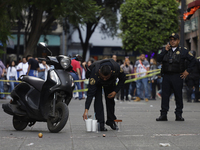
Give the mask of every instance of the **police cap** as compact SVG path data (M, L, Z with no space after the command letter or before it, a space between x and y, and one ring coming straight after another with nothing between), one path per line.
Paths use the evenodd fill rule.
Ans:
M173 37L175 39L179 39L179 35L176 33L172 33L169 38Z

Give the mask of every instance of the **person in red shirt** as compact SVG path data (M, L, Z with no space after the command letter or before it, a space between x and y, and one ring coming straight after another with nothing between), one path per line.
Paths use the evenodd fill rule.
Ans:
M78 61L74 59L72 59L71 64L73 68L73 70L77 73L71 72L70 73L72 76L74 80L81 80L81 72L80 71L81 67L79 61ZM78 90L82 88L81 87L79 82L75 82L75 84ZM79 92L79 100L83 99L83 95L82 92Z

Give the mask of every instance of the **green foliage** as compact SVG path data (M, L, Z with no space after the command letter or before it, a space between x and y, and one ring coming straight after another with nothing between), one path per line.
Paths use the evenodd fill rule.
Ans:
M92 13L90 14L93 19L88 20L84 19L82 23L81 21L81 24L76 24L72 23L79 33L79 36L81 43L83 51L83 59L84 61L86 57L86 53L88 49L89 43L89 41L97 26L100 28L100 32L104 34L104 36L108 36L113 37L117 34L117 30L119 29L118 24L118 20L117 16L121 5L124 1L125 0L92 0L96 3L96 7L100 8L94 13ZM83 26L87 27L86 28L86 35L84 39L82 35L81 28Z
M176 1L174 0L128 0L123 4L122 4L120 8L121 14L120 28L122 32L120 36L122 39L123 44L123 48L127 50L128 51L138 51L142 52L147 51L155 51L159 48L169 40L169 35L173 32L177 32L178 30L179 23L178 22L178 5Z
M100 10L99 8L93 0L37 0L19 0L21 1L13 0L0 0L0 7L1 11L0 12L1 17L0 28L0 39L6 47L6 42L8 38L11 34L10 30L14 27L17 28L17 22L20 18L22 25L22 29L24 28L27 39L26 39L26 47L30 44L36 46L38 40L41 34L44 34L44 32L49 31L48 29L53 22L58 18L67 17L71 23L77 24L85 21L96 19L93 14L94 14ZM35 37L35 41L31 43L30 41L34 39ZM29 51L34 51L34 49L29 49Z

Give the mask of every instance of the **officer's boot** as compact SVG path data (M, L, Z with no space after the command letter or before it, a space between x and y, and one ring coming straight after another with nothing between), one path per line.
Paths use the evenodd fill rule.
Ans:
M176 118L175 121L184 121L184 117L183 119L182 114L176 114Z
M156 121L168 121L167 116L168 115L162 115L158 118L156 118Z

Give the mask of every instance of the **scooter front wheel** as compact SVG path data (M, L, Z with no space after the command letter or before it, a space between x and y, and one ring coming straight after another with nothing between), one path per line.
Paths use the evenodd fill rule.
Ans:
M47 125L50 132L56 133L62 130L67 122L69 114L68 106L64 103L62 102L60 102L56 104L55 109L55 116L53 117L49 117L47 120Z
M23 117L19 116L13 116L13 126L17 131L21 131L25 129L27 127L28 123L28 122L23 120Z

